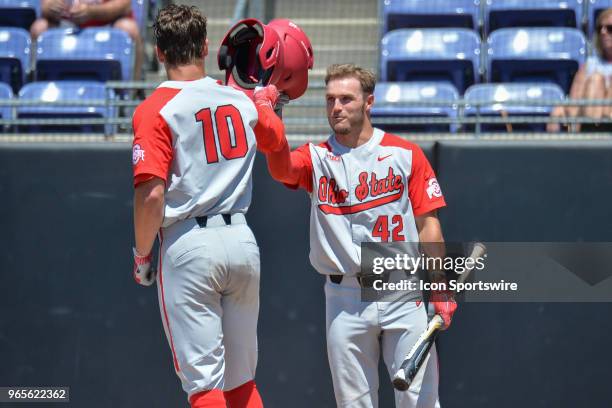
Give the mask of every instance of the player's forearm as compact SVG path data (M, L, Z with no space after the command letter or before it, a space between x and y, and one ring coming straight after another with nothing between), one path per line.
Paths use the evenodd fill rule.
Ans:
M269 172L274 179L280 182L291 185L299 185L301 168L300 167L292 157L288 143L285 140L285 142L281 149L278 151L266 154Z
M416 221L419 239L422 244L431 243L443 243L444 239L441 226L435 210L415 218ZM430 247L431 253L426 254L430 256L444 256L443 245L434 245Z
M441 226L435 212L421 217L417 217L417 226L419 233L419 239L423 252L430 258L441 259L445 256L446 252ZM437 270L429 270L431 281L440 281L444 279L444 274Z
M155 179L144 183L136 187L134 197L134 219L135 241L135 248L140 255L147 255L150 253L157 234L162 224L164 212L164 181L159 179Z
M263 105L256 105L258 116L258 122L254 129L254 132L256 137L258 150L266 154L278 151L287 143L286 140L284 125L282 121L270 107Z

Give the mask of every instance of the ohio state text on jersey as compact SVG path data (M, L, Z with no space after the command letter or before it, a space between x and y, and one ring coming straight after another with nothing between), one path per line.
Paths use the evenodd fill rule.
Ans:
M367 143L351 149L342 145L332 135L326 142L319 145L307 144L298 148L293 154L299 154L309 165L303 170L310 173L308 177L301 177L302 184L289 187L306 189L311 194L310 260L317 271L322 274L339 274L356 275L360 269L361 253L360 246L361 242L393 242L398 241L419 242L415 218L446 205L435 175L422 150L415 144L375 128L372 137Z

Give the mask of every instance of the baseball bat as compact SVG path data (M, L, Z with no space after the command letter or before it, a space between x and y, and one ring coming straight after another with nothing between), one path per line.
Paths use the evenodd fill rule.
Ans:
M426 330L420 335L415 344L406 356L392 380L394 388L400 391L406 391L414 379L426 359L431 348L444 323L441 316L435 315L429 323ZM486 254L486 246L481 243L475 243L469 258L475 259L482 257ZM473 270L473 267L467 269L461 274L457 280L459 282L465 282Z
M441 316L435 315L429 323L427 328L418 339L402 363L399 369L394 376L392 382L395 389L402 391L406 391L409 387L425 360L440 330L444 323Z

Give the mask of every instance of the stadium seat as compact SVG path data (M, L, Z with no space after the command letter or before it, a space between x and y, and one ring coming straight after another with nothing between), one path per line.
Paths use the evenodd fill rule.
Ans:
M135 21L136 21L139 27L142 38L146 38L145 34L146 32L146 24L148 13L149 0L131 0L131 6Z
M558 84L567 94L573 78L580 65L586 60L587 46L584 35L578 29L549 27L551 28L528 28L502 29L492 32L488 39L487 62L487 82L550 82Z
M0 83L0 100L9 100L13 98L13 92L10 86L4 83ZM0 106L0 119L13 119L12 108L9 106ZM4 127L5 126L0 126L0 129Z
M583 9L584 5L582 0L539 0L535 1L517 0L487 0L484 16L485 30L488 33L501 28L520 27L563 27L580 28L582 23Z
M375 88L375 102L371 114L374 125L386 131L393 132L448 132L457 130L457 125L428 123L420 124L388 124L377 122L378 118L401 117L438 117L457 118L457 105L451 102L458 99L459 95L455 87L451 83L429 82L383 82L377 84ZM406 106L404 102L428 102L433 103L440 100L440 105L430 106Z
M587 17L588 21L587 23L589 36L592 36L595 28L595 23L600 13L606 9L612 8L612 0L590 0L588 6L588 10Z
M474 31L460 28L450 28L439 29L431 28L429 29L402 29L389 32L383 38L381 42L381 80L390 82L421 81L442 81L451 82L461 94L469 86L478 81L480 69L480 38Z
M71 29L51 29L41 34L38 40L37 52L36 75L37 80L93 80L97 81L120 80L131 80L133 75L133 43L128 34L121 30L108 27L96 27L78 31Z
M0 82L10 84L15 94L25 81L26 75L30 70L30 55L31 42L29 33L23 29L19 28L0 28Z
M39 17L41 13L40 0L0 0L0 27L16 27L28 30L37 17Z
M94 100L98 102L114 97L112 90L107 90L103 83L88 81L65 81L49 82L45 81L26 84L19 92L19 98L25 100L36 100L45 102L64 101L81 101ZM82 106L41 105L37 106L21 106L17 108L17 118L27 118L112 118L116 116L116 108L106 106ZM63 133L101 133L105 131L104 125L21 125L18 131L36 133L46 132ZM111 133L114 125L106 125L106 133Z
M464 96L466 104L464 115L470 117L478 116L487 117L520 116L549 117L557 101L562 101L565 97L563 90L558 86L554 84L512 83L491 83L489 84L478 84L468 88ZM546 123L515 123L510 125L514 131L545 131ZM509 127L505 124L492 124L483 123L480 130L493 132L500 131L505 132ZM527 103L531 101L552 101L548 104L544 103L540 105ZM465 125L464 130L474 131L474 125ZM508 104L509 101L514 102L527 102L526 105ZM475 102L481 106L474 106Z
M383 33L402 28L409 28L458 27L476 29L479 24L480 0L387 0L382 3L383 25Z

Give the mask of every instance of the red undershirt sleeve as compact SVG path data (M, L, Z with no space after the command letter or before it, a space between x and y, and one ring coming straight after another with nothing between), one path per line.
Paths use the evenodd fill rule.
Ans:
M312 192L312 185L313 169L309 145L303 145L291 153L286 137L283 123L270 107L257 105L258 117L258 122L254 129L257 141L258 149L266 155L269 170L272 177L278 181L293 189L302 188L309 192Z

